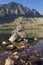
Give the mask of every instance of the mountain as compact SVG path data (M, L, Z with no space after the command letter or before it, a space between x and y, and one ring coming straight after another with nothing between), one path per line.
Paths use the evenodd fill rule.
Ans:
M30 10L29 8L25 7L22 5L18 3L12 2L11 2L7 4L0 4L0 24L13 22L15 19L21 16L28 17L26 18L31 17L33 18L34 17L41 17L43 15L39 15L41 14L34 9Z

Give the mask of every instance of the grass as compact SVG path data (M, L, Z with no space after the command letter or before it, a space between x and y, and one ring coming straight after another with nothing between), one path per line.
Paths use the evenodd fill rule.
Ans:
M31 28L34 30L32 30L30 29L31 30L26 30L27 36L31 37L34 36L38 37L37 36L39 37L43 37L43 30L40 30L40 29L43 29L43 18L30 18L20 17L16 19L15 20L13 23L11 23L7 24L9 23L0 25L0 34L3 33L7 34L11 34L13 29L15 29L19 24L20 26L20 23L21 21L25 29L26 28ZM36 30L35 31L34 29L38 29L39 27L39 30Z

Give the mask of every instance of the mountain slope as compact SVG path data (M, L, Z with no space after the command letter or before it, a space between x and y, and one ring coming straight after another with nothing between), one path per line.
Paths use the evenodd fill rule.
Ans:
M7 4L0 4L0 24L4 23L8 23L12 22L17 18L21 16L28 17L26 18L31 17L41 17L40 13L38 12L34 9L30 10L30 9L26 7L22 7L24 6L18 3L12 2L11 2Z

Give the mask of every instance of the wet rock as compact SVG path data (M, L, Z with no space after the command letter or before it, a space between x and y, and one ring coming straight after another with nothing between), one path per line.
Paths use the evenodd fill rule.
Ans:
M2 44L5 45L8 43L4 41L3 40Z
M3 41L1 45L4 49L8 44L6 41Z
M17 55L14 56L15 59L19 59L19 56Z
M27 43L28 43L28 39L22 39Z
M18 35L16 32L9 38L9 41L13 42L12 43L17 39Z
M19 52L14 52L13 55L17 55L18 53Z
M22 38L26 38L26 34L25 31L20 31L22 32L18 32L18 35Z
M12 45L8 45L10 46L6 46L6 49L9 49L11 50L15 47Z
M5 65L14 65L14 56L12 55L8 57L5 61Z
M12 35L9 39L12 43L16 41L17 42L21 42L23 38L27 37L26 36L26 33L25 33L23 25L18 25L20 26L17 26L16 30L14 30Z
M34 40L37 41L37 38L35 36Z
M21 46L16 48L18 48L18 50L26 48L24 47L26 46Z

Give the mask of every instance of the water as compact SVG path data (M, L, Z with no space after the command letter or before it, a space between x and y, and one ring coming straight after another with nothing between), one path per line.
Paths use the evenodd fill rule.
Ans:
M25 53L29 56L37 56L35 57L39 56L37 57L43 57L43 42L38 42L37 45L31 46L28 48L26 48L19 52L21 57L21 54Z
M38 42L37 45L31 46L28 48L23 49L23 50L18 52L19 57L24 60L27 61L28 61L30 56L37 56L37 54L40 56L37 57L42 57L43 59L43 42ZM11 54L10 50L9 52L7 51L1 51L0 54L1 57L2 55L2 58L6 58L9 54ZM37 63L36 61L37 65L42 65L43 63L42 64L43 61L37 61ZM36 53L36 51L37 51L37 52ZM23 56L23 54L24 54L24 55ZM41 55L39 55L39 54L40 54Z

